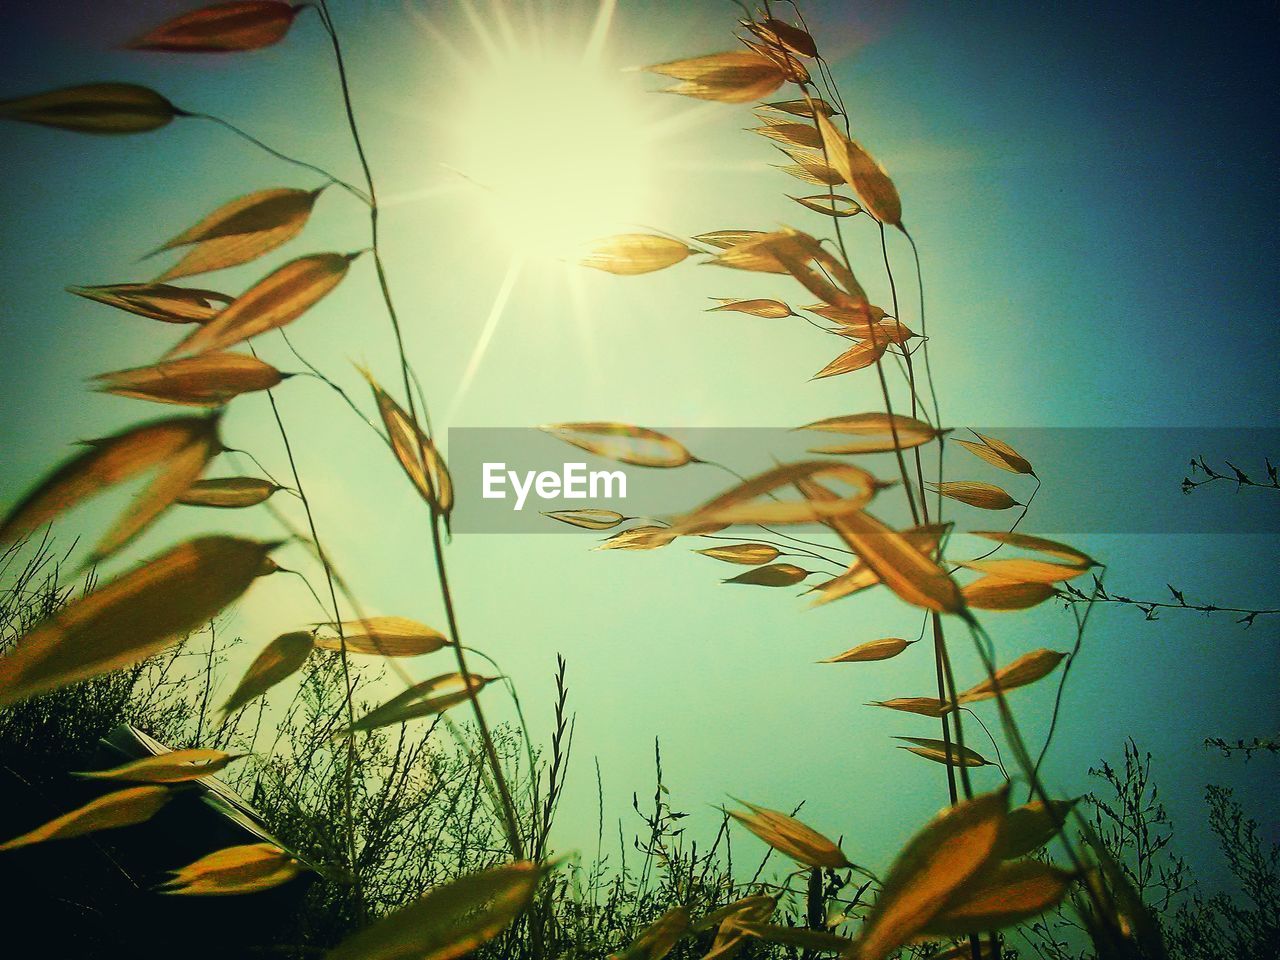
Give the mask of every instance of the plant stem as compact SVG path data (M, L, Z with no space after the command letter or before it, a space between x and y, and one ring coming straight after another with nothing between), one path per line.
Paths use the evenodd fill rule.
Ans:
M278 159L319 174L324 177L331 183L342 188L365 204L370 204L370 198L357 188L316 165L288 155L271 146L232 123L222 118L212 115L195 113L185 115L193 118L208 120L226 129Z
M349 726L354 726L353 684L332 569L320 541L311 507L300 477L290 440L272 390L268 389L266 393L285 450L297 493L302 504L316 553L324 570L335 617L335 629L339 637L339 651L345 687L345 704ZM358 913L362 921L367 920L367 906L364 898L363 887L356 862L355 829L352 806L354 769L357 763L355 735L347 737L347 762L344 773L344 815L347 837L347 851ZM256 357L256 351L250 346L251 353Z
M393 332L411 421L418 423L418 411L412 388L410 366L405 349L401 325L394 303L381 254L379 230L379 209L375 184L355 115L343 52L326 0L320 0L319 9L332 45L348 125L367 186L372 255L379 286ZM490 772L500 799L508 839L513 855L523 860L524 851L513 802L487 721L474 690L469 697L490 767ZM464 689L472 690L471 672L468 666L447 573L440 531L440 513L438 507L432 503L430 526L437 576L459 673L463 679ZM423 413L427 436L432 435L430 419L424 406ZM419 455L425 462L425 452L420 449Z
M894 416L891 396L881 357L877 357L875 364L904 490L914 523L920 525L921 515L917 508ZM947 702L949 686L951 698L955 698L955 688L940 615L934 611L931 615L935 655L935 669L939 701ZM950 722L945 713L940 719L942 737L947 760L945 764L949 798L954 805L958 800L955 767L950 761L953 755ZM891 291L895 320L899 313L896 290L889 259L883 222L876 220L880 231L882 249ZM839 218L833 218L833 227L838 247L846 268L852 273L852 265L844 239ZM915 457L917 479L920 484L921 506L926 524L928 517L920 455L916 448ZM912 412L916 412L916 391L909 353L904 348L911 393ZM961 766L961 781L967 797L972 794L966 767ZM963 748L962 729L957 710L956 715L956 729L958 745ZM821 135L817 109L812 109L815 130ZM830 162L824 138L822 149L825 164ZM879 335L867 317L868 328L874 338ZM833 208L835 203L834 185L829 191ZM809 98L808 87L801 83L802 92Z

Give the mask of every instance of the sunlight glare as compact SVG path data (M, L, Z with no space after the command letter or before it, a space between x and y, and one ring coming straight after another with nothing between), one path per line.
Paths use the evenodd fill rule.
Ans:
M494 229L514 255L536 260L573 258L591 239L632 230L655 219L650 146L644 119L616 69L594 63L577 51L506 51L500 61L466 79L461 112L456 125L455 169L474 183L476 195Z

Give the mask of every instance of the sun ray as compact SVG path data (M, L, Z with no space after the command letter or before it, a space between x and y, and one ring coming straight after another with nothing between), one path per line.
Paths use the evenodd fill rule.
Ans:
M424 202L436 197L459 192L467 188L467 184L455 178L448 181L441 182L414 190L410 190L384 197L379 196L379 205L384 208L389 208Z
M616 0L600 0L590 34L583 50L582 61L587 64L595 64L600 61L612 22L616 7Z
M498 31L508 50L517 50L521 44L508 13L506 3L498 2L493 5L495 19Z
M484 20L479 14L471 0L459 0L459 6L463 11L477 39L483 48L490 61L495 64L500 63L502 58L502 53Z
M583 272L570 268L565 273L571 307L571 315L577 327L578 338L584 354L586 372L592 381L589 386L593 391L603 386L603 379L598 356L595 334L595 325L588 308Z
M424 11L412 6L407 6L408 12L419 28L426 32L455 69L460 73L472 68L471 62L461 49L446 32L441 29Z
M508 265L507 270L471 356L469 360L443 420L444 423L453 423L456 415L462 404L478 371L510 298L524 264L523 258L513 255Z

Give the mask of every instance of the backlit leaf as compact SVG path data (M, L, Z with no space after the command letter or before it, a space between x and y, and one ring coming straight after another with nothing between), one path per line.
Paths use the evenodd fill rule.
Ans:
M783 813L739 800L749 808L749 812L729 810L729 814L767 844L787 856L807 866L840 869L851 865L837 844L797 820Z
M815 590L821 595L814 600L814 605L822 605L871 587L881 582L879 576L860 559L856 559L846 572L835 578L820 585ZM936 554L942 538L950 528L951 524L930 524L901 531L912 547L930 557Z
M216 407L243 393L269 389L279 384L285 377L274 367L252 356L226 352L212 352L195 356L166 361L151 366L104 373L95 377L97 391L157 402L203 407Z
M937 484L927 483L927 487L943 496L981 509L994 510L1006 509L1022 505L1001 488L991 484L972 481L950 481Z
M908 842L883 880L882 891L863 924L857 939L857 953L850 954L862 960L881 960L917 936L951 899L952 895L987 864L996 850L1007 805L1007 788L959 803L938 815Z
M539 429L574 446L608 459L639 466L667 468L679 467L692 462L694 458L685 447L671 437L650 429L613 422L579 422L542 425Z
M833 657L818 661L820 663L836 663L880 661L895 657L901 653L912 643L917 642L898 638L884 638L866 642Z
M678 519L672 529L679 535L715 533L731 525L781 525L827 523L832 519L858 510L864 502L865 493L857 492L850 497L823 502L807 502L803 500L760 500L728 506L718 509L700 508L697 512Z
M845 454L881 452L917 447L934 439L941 433L926 422L900 414L892 415L877 412L828 418L808 424L797 429L829 432L875 438L850 442L828 447L812 448L809 453Z
M229 52L253 50L271 46L284 37L298 12L303 9L277 0L240 0L197 9L168 21L128 44L131 49L177 52Z
M925 925L922 932L931 935L959 936L975 930L999 929L1028 920L1057 905L1067 893L1071 880L1071 875L1039 860L1016 861L991 864L958 890L942 910Z
M811 572L790 563L777 563L747 571L734 577L726 579L725 583L756 585L774 587L790 586L802 582Z
M775 547L767 544L757 543L739 543L729 545L704 549L696 552L714 559L736 564L749 565L753 566L763 564L770 563L780 555L780 551Z
M1004 667L996 671L994 678L989 677L957 696L960 703L972 703L996 697L997 684L1002 693L1034 682L1050 674L1067 655L1063 653L1042 648L1023 655Z
M215 291L181 287L160 283L130 283L87 287L67 287L68 292L141 316L170 323L203 323L212 319L225 304L231 302L231 298Z
M821 303L801 308L840 324L844 328L849 328L850 332L865 331L869 334L874 332L878 335L881 331L872 331L870 325L874 324L878 326L888 317L884 310L869 303L858 303L853 311L844 306L835 306L825 303ZM883 327L883 331L894 342L898 342L901 338L896 336L896 327Z
M225 477L197 481L188 487L185 493L178 497L177 502L186 505L220 508L243 508L260 504L281 488L272 482L257 477Z
M998 611L1008 611L1026 609L1037 605L1055 595L1055 589L1051 584L1043 583L1010 581L1000 577L986 576L965 586L962 591L966 602L971 608Z
M1050 583L1068 580L1086 573L1087 567L1060 564L1031 559L1018 558L1016 559L982 559L962 563L964 567L1003 578L1016 581Z
M263 842L224 848L213 852L180 869L171 871L172 877L157 888L158 892L171 895L240 895L273 888L288 882L301 873L304 868L295 858L272 843Z
M596 241L588 254L578 261L581 265L620 275L637 275L660 270L680 262L694 251L681 241L662 236L647 234L622 234Z
M845 573L815 586L812 590L820 595L812 601L812 606L819 606L854 594L875 586L881 582L878 576L862 560L857 560Z
M106 794L29 832L0 844L0 851L12 849L51 840L68 839L103 830L129 826L147 821L168 802L172 795L164 786L138 786Z
M343 730L342 734L346 735L441 713L454 706L468 701L486 685L496 679L472 674L469 688L460 673L449 673L437 676L411 687L386 703L372 710Z
M368 370L360 369L372 389L393 452L406 474L425 501L448 519L454 504L454 491L452 479L445 462L433 441L398 403L376 382Z
M970 452L997 468L1010 472L1035 476L1030 463L1007 444L988 436L972 431L983 442L979 443L961 440L954 441Z
M782 48L779 43L770 41L759 43L742 39L747 48L774 62L783 73L784 79L800 84L807 84L811 82L811 76L804 64L788 51Z
M750 478L704 504L680 519L672 527L682 533L708 533L713 527L743 523L801 523L814 521L857 509L869 502L881 485L869 471L836 461L823 460L783 464ZM850 496L843 498L832 491L825 502L757 501L781 488L818 477L839 482L851 488Z
M355 255L325 253L295 259L269 274L231 303L215 318L196 330L166 355L195 354L226 348L290 323L330 292L344 277Z
M1006 860L1019 858L1038 850L1050 841L1061 829L1077 800L1053 800L1048 808L1041 800L1034 800L1009 812L1001 838L999 856Z
M771 895L757 894L739 899L716 909L697 919L691 927L696 931L709 930L731 917L749 916L755 918L755 922L766 922L772 915L777 905L777 899Z
M715 75L724 70L741 68L745 71L767 69L774 69L773 61L747 50L735 50L662 63L643 67L646 71L679 80L698 80Z
M939 718L947 711L947 704L935 697L909 697L907 698L899 698L883 701L873 701L867 704L930 717Z
M767 109L801 117L812 118L815 110L826 116L832 116L839 112L832 106L824 100L815 97L809 100L800 100L766 103L760 105L757 109Z
M715 265L755 272L784 274L788 272L787 267L777 258L771 246L776 234L757 231L747 232L721 231L727 238L718 243L704 241L721 248L724 252L716 255L707 262Z
M797 179L813 184L829 186L837 186L843 183L843 178L836 169L818 160L799 156L792 156L793 164L777 165L778 169Z
M802 29L775 18L769 18L759 22L749 22L745 25L755 35L769 44L791 53L810 58L817 56L816 46L811 35Z
M472 874L431 889L419 899L381 919L345 940L326 955L327 960L454 960L467 955L505 930L531 903L543 868L529 861L518 861Z
M239 757L220 750L208 749L186 749L170 751L129 762L108 770L78 772L73 775L83 778L148 783L172 783L196 780L217 773Z
M944 612L960 612L965 602L955 581L909 537L888 527L877 519L861 510L831 518L830 524L849 548L899 597L910 604ZM806 487L806 496L811 497L814 490Z
M841 218L855 216L862 212L862 207L853 199L836 194L820 194L806 197L791 197L789 198L815 212L829 216Z
M816 119L822 136L828 161L841 177L858 195L869 212L880 221L902 229L902 207L898 191L882 167L856 142L849 139L836 129L829 119L819 114Z
M780 319L796 315L789 306L781 301L770 299L759 299L737 300L730 298L722 300L722 305L708 309L712 312L721 311L734 311L769 319Z
M543 511L543 515L570 525L591 530L600 530L609 529L628 519L615 511L595 508L561 511Z
M752 132L793 147L804 148L821 148L821 139L814 127L810 124L804 123L776 122L760 127L752 128Z
M301 668L315 646L313 634L308 631L297 631L279 635L256 657L235 689L221 708L222 715L229 715L263 694Z
M662 960L680 939L690 930L691 922L688 910L682 906L676 906L666 912L642 931L628 948L610 956L609 960Z
M731 257L750 251L767 253L808 290L824 302L849 312L864 315L870 308L865 292L845 263L830 252L814 237L806 233L790 229L782 229L740 245L716 257L712 262L732 266Z
M742 103L767 97L780 87L785 79L785 72L775 60L751 50L735 50L644 67L647 71L684 81L661 91L710 100L732 103Z
M594 549L601 550L616 549L633 550L644 550L661 548L672 542L678 534L673 532L671 528L654 525L645 525L631 528L613 535Z
M149 483L134 495L125 511L97 544L86 559L89 564L96 564L133 539L182 496L198 478L211 460L224 449L217 433L217 421L211 421L207 432L196 436L161 465Z
M1011 546L1040 552L1063 560L1070 564L1082 566L1091 566L1097 564L1090 556L1074 548L1056 541L1023 533L1003 531L972 531L972 535L981 537Z
M280 246L298 234L308 221L315 202L323 188L311 191L287 188L277 188L253 192L226 203L209 214L198 223L165 243L155 253L194 244L194 248L158 278L163 280L211 271L248 262Z
M107 134L124 134L150 131L164 126L182 112L161 95L148 88L126 83L101 83L66 88L25 97L0 101L0 119L10 119L80 132Z
M976 767L988 765L991 763L975 751L952 742L948 753L946 741L927 738L897 737L897 739L905 740L914 745L901 748L932 761L953 766Z
M853 319L830 332L848 339L872 341L878 343L902 344L917 336L910 328L900 321L888 317L874 324L865 320Z
M210 536L187 541L72 602L34 627L0 659L0 706L139 662L165 648L205 623L245 592L262 570L264 559L276 545L222 536Z
M842 952L852 946L853 941L849 938L825 931L801 927L739 922L737 928L750 936L769 942L798 948L807 952Z
M820 379L852 372L874 365L883 355L888 345L887 341L873 341L869 340L857 344L835 358L813 376L813 379Z
M768 922L776 909L777 901L773 896L755 895L736 901L705 916L695 924L695 929L704 929L718 924L710 951L703 956L702 960L729 960L739 954L750 938L743 926Z
M215 417L179 417L145 424L94 442L82 452L53 471L19 502L0 525L0 543L16 540L76 505L147 470L159 467L155 480L135 498L128 509L96 547L92 558L101 558L132 538L188 488L212 456L221 450Z
M975 431L970 431L980 438L983 444L1004 458L1018 472L1034 474L1029 462L1014 450L1010 445L991 436L985 435Z
M758 238L765 235L765 231L745 230L720 230L697 235L693 239L700 243L722 249L727 249Z
M331 631L333 635L319 634L314 637L314 646L331 650L342 650L344 639L346 652L395 657L417 656L432 653L450 644L450 640L437 630L411 619L393 616L382 616L342 622L340 636L338 623L326 623L316 625Z

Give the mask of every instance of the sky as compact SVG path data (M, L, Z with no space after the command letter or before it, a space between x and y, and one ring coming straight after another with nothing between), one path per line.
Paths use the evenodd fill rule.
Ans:
M1276 253L1275 7L1110 4L829 3L805 8L844 94L853 131L894 176L923 262L934 372L947 424L999 431L1129 427L1130 454L1098 463L1089 444L1040 473L1061 517L1102 504L1121 518L1176 491L1187 459L1200 454L1261 472L1277 410L1272 279ZM797 192L746 109L655 95L658 79L622 69L731 48L732 4L619 1L602 21L594 3L364 3L333 4L383 205L386 268L437 429L608 419L662 428L783 427L876 408L874 378L809 379L832 355L823 335L801 323L704 312L711 296L783 296L778 279L686 264L646 277L612 277L545 257L598 190L641 209L633 226L685 236L724 228L823 227L783 195ZM933 722L862 706L866 700L930 693L925 645L881 665L815 666L814 661L877 636L915 635L917 616L890 596L865 595L812 611L790 591L721 586L724 569L683 549L595 554L584 537L458 533L447 552L466 643L490 653L516 682L536 733L548 732L555 654L566 656L577 735L558 842L593 853L598 758L609 823L652 790L652 742L660 739L671 800L707 835L730 795L788 810L803 799L806 819L862 862L880 865L946 798L941 768L892 748L892 736L934 736ZM66 285L146 280L158 272L141 256L227 199L257 188L320 185L319 177L266 156L212 123L183 119L144 137L93 138L11 123L0 138L0 244L0 502L11 503L79 438L106 435L154 413L136 401L85 393L86 377L154 360L176 331L64 294ZM1224 761L1201 741L1275 733L1276 625L1172 612L1151 623L1127 607L1096 611L1070 678L1047 780L1066 796L1089 789L1088 767L1119 758L1127 735L1154 755L1154 772L1188 854L1213 885L1225 871L1205 828L1204 784L1228 784L1274 836L1274 758ZM151 0L116 8L76 1L18 6L0 41L0 96L108 79L150 84L186 110L219 116L350 181L361 176L345 127L326 36L306 13L280 47L238 58L181 58L121 51L121 43L185 5ZM369 610L443 624L421 505L380 444L321 382L299 376L277 391L323 540ZM1107 584L1132 596L1163 600L1170 582L1195 599L1245 607L1274 605L1277 515L1268 492L1213 485L1169 507L1170 532L1072 532L1070 542L1108 562ZM354 361L395 383L395 354L367 256L337 291L289 329L296 347L370 409ZM206 278L233 294L294 255L366 248L367 223L354 199L328 189L304 235L265 260ZM264 581L234 610L231 621L250 651L317 616L297 584ZM199 530L272 536L268 516L172 510L116 562L121 568ZM1070 615L1052 606L989 618L1000 659L1073 642ZM281 474L287 467L263 396L234 402L223 435ZM850 223L852 264L876 302L889 294L872 224ZM564 186L568 170L571 200L513 210L507 196L476 185L487 177ZM1052 698L1048 687L1021 691L1015 703L1033 743L1043 738ZM113 495L68 517L58 536L100 532L123 500ZM909 247L896 235L889 242L908 323L915 294ZM950 454L953 476L1030 487ZM287 371L299 363L269 337L263 355ZM1227 502L1252 519L1218 533ZM690 484L710 496L725 480L710 470ZM957 672L977 680L977 660L957 648ZM450 668L442 661L408 666L420 678ZM498 718L511 712L497 692L487 702ZM1034 506L1022 530L1066 534L1038 525ZM992 517L956 512L972 530Z

